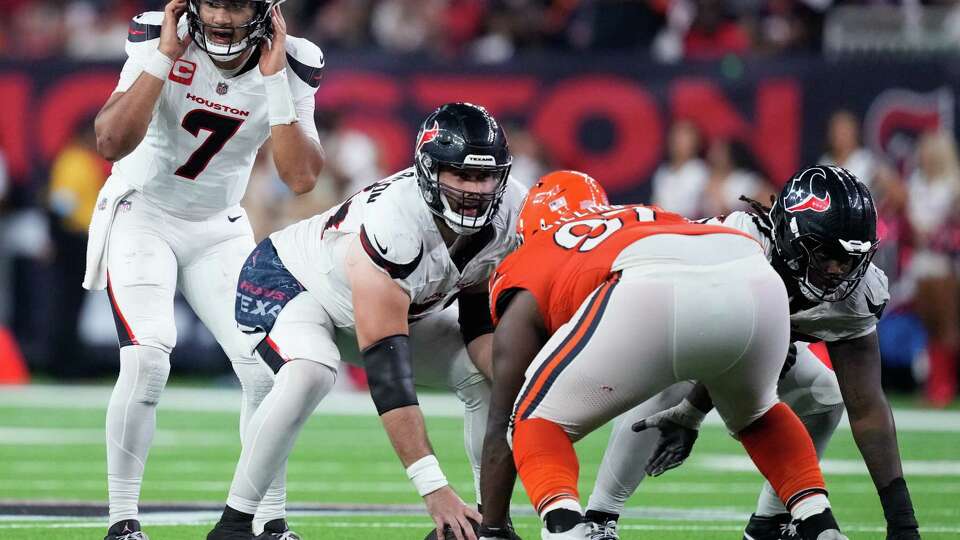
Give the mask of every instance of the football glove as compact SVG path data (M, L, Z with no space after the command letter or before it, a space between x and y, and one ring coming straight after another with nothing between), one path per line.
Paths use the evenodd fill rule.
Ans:
M645 472L650 476L658 476L671 469L681 465L690 454L697 438L700 425L705 415L685 399L680 404L640 420L632 425L632 430L638 432L651 428L659 428L661 435L653 454L645 467Z

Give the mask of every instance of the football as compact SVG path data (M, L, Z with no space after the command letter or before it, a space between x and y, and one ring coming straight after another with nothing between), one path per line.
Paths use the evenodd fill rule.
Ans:
M436 528L428 533L424 540L456 540L456 537L449 526L444 528L444 533L442 537L439 534ZM470 522L473 528L474 534L478 533L480 524L469 518L467 518Z

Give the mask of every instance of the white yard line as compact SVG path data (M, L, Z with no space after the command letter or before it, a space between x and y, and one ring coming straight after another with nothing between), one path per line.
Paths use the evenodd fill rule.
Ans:
M0 522L0 529L59 529L82 528L104 528L104 520L51 520L43 516L19 516L17 522ZM620 530L651 531L688 531L737 532L742 530L743 524L738 522L729 524L679 524L663 523L649 524L625 523L620 526ZM143 520L146 527L197 525L209 525L216 521L219 513L202 511L196 512L167 513L147 517ZM422 521L323 521L320 526L327 528L402 529L421 529L425 531L431 526L425 516ZM949 524L924 524L923 530L924 534L960 534L960 526ZM844 524L844 530L850 532L875 533L885 533L885 527L874 525ZM317 513L296 513L302 516L323 516ZM387 517L396 514L380 514Z
M707 470L729 472L753 472L757 470L755 465L747 456L718 454L694 454L688 466ZM960 461L948 460L927 461L907 460L902 462L904 474L911 477L921 476L950 477L960 476ZM834 475L850 475L865 476L868 472L863 460L849 459L828 459L821 461L821 468L825 474Z
M379 494L409 494L410 483L401 481L345 481L341 482L293 480L287 483L288 491L309 494L327 494L331 493L348 494L368 493ZM759 477L757 481L721 482L710 483L677 481L669 482L652 482L645 485L644 492L649 494L678 495L757 494L761 485ZM0 493L10 490L48 491L57 494L67 490L105 491L105 480L99 479L81 480L39 479L0 477ZM226 492L229 487L229 479L204 481L159 479L150 481L151 488L157 490L196 493ZM935 483L927 482L913 482L910 487L911 492L949 495L960 494L960 482ZM875 494L875 488L866 480L860 483L835 484L830 486L831 493L857 494ZM472 481L452 482L454 489L468 491L473 488Z
M0 407L60 408L105 410L112 387L107 385L27 385L0 387ZM224 412L238 412L240 395L239 389L218 387L204 388L181 388L173 387L165 390L159 406L163 410ZM960 411L909 410L897 409L894 414L899 431L960 432ZM321 402L316 414L327 415L376 415L375 410L367 393L339 390L329 395ZM450 394L425 393L419 397L422 408L427 416L448 417L462 417L462 406L457 398ZM715 412L707 416L707 425L723 425ZM840 429L849 429L847 421L841 421Z

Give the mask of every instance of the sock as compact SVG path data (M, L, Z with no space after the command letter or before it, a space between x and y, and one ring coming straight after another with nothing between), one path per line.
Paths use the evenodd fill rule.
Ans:
M798 418L788 406L782 403L777 403L761 417L738 433L739 439L760 471L771 484L786 508L792 512L792 507L807 497L818 494L826 495L825 484L818 463L815 448L805 428Z
M878 491L887 524L888 532L909 531L916 531L918 526L909 492L905 481L902 477L898 477L885 487Z
M620 514L618 513L611 513L588 509L585 515L586 520L594 523L603 524L607 523L609 521L618 521Z
M274 375L264 364L259 361L255 363L238 361L232 361L232 366L241 384L240 436L242 441L248 424L253 415L270 391L274 383ZM257 509L253 523L253 531L255 535L262 533L267 522L285 518L286 488L286 462L284 462L263 497Z
M227 505L225 507L221 517L221 522L227 523L250 524L254 518L253 514L247 513L235 509Z
M583 517L579 511L563 508L558 508L548 511L544 518L545 528L552 533L559 533L566 532L582 522Z
M253 529L255 534L259 534L263 532L266 523L276 520L283 520L286 516L286 471L287 465L285 460L277 472L258 506L253 524Z
M803 416L799 417L811 438L817 452L818 458L821 458L843 414L843 404L838 404L826 412ZM788 513L779 497L769 482L765 482L759 496L755 513L758 516L768 517Z
M170 366L168 353L150 346L131 345L120 348L120 373L109 401L106 416L107 471L110 523L116 523L123 520L135 520L138 515L138 503L146 459L154 436L156 421L156 407L168 377Z
M245 428L241 454L231 486L227 502L229 506L242 512L254 514L269 487L283 467L301 429L324 396L332 389L337 374L326 365L307 360L294 360L285 364L278 374L273 388L253 415Z
M626 502L637 489L646 476L644 466L652 455L661 435L658 429L650 429L637 433L632 431L631 425L641 419L671 407L681 402L692 387L692 383L684 381L671 386L616 419L587 505L588 509L614 514L622 513Z
M813 515L799 522L798 528L801 538L816 538L824 531L834 529L839 530L839 527L833 515L831 510L828 508L823 511Z
M544 515L551 504L561 500L570 500L576 503L579 511L577 483L579 472L579 464L570 439L560 426L547 420L536 418L518 421L513 432L513 446L514 458L518 474L530 499L540 515Z
M457 395L464 405L464 444L474 477L474 482L476 501L481 502L480 480L483 444L486 432L486 425L489 412L490 395L491 391L489 384L484 378L456 391Z

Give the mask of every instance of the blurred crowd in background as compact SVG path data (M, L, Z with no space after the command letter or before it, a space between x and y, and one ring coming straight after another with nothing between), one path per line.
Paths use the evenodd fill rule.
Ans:
M283 7L290 33L311 39L327 50L377 49L393 53L418 53L449 59L468 57L481 62L500 63L519 53L548 50L595 52L612 51L649 51L653 58L667 62L689 59L715 59L729 53L767 55L822 50L828 15L843 21L843 8L861 6L878 7L880 17L915 19L923 26L921 5L943 6L945 13L929 17L951 35L960 35L960 11L950 1L818 0L287 0ZM0 0L4 15L0 22L0 56L32 59L62 56L80 59L107 60L123 58L123 41L130 18L143 10L158 9L157 3L146 0Z
M371 48L401 53L420 52L452 58L467 54L482 62L507 59L518 50L571 50L648 49L658 59L709 58L728 53L778 54L787 51L817 51L822 47L825 16L834 5L848 2L771 0L636 0L288 0L283 6L293 34L310 37L328 51ZM920 388L927 403L944 407L956 397L960 327L957 284L960 259L960 164L955 137L950 132L934 131L921 136L912 158L894 164L867 149L861 139L861 119L849 110L836 109L823 134L825 152L819 161L844 166L870 187L880 208L882 247L875 260L890 278L892 299L880 328L888 384L910 390ZM86 122L50 164L48 183L35 200L39 212L3 211L9 185L0 145L0 324L19 334L32 369L64 378L90 373L85 343L106 343L104 366L115 357L115 338L104 299L81 290L87 226L110 167L97 153L91 122ZM651 177L649 202L695 219L749 208L741 195L766 203L786 179L765 177L749 147L739 140L705 137L703 126L681 119L668 127L663 161ZM386 174L380 147L368 135L346 126L336 112L324 108L315 117L328 161L315 191L295 199L276 176L268 142L259 152L244 202L258 239L291 223L323 211ZM146 2L131 0L0 0L6 16L0 19L0 58L41 58L63 54L80 59L120 60L130 17L145 8ZM515 161L513 176L528 184L558 164L531 134L519 126L506 126ZM40 304L16 299L8 291L21 290L25 274L46 273L52 288ZM178 326L192 319L182 304L177 311ZM203 328L179 328L181 343ZM214 351L217 346L208 335L197 339ZM24 329L39 329L46 335L23 337ZM68 29L81 24L91 30L81 34ZM106 317L104 325L90 321ZM225 361L214 369L227 370Z

